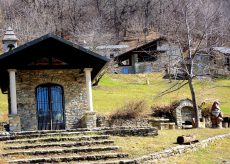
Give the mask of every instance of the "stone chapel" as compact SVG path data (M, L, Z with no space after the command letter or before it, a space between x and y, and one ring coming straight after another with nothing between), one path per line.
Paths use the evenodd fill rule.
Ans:
M50 33L20 46L17 46L18 40L12 28L8 28L2 40L4 54L0 55L0 86L2 93L8 95L9 117L9 126L11 132L24 131L47 130L64 130L80 128L92 128L96 126L96 118L94 110L93 112L92 89L92 84L102 71L108 61L109 60L93 52Z

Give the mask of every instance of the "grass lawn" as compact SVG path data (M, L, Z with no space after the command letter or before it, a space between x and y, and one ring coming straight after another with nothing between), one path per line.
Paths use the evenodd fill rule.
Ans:
M113 136L112 139L115 140L115 144L122 147L122 151L127 152L129 152L131 158L132 157L138 157L144 155L146 155L172 147L177 146L176 141L177 137L181 135L194 134L198 140L208 139L207 138L209 137L222 134L230 133L230 129L211 129L207 128L205 129L201 129L181 130L163 130L159 131L159 135L158 136L140 137L134 137L136 136L130 137L121 137Z
M144 99L148 105L148 109L144 112L148 113L151 112L150 106L155 105L167 105L176 100L182 100L180 99L190 98L190 92L188 86L186 86L179 90L161 97L157 97L161 92L167 89L178 81L174 81L170 84L168 80L162 79L162 75L159 73L155 73L153 74L141 74L131 75L109 74L105 75L101 80L98 86L93 89L94 108L98 113L105 114L109 114L115 109L121 106L125 103L131 100L135 100ZM220 79L215 81L207 80L200 80L195 81L195 85L197 100L200 105L203 101L207 104L212 104L214 100L219 100L221 104L221 108L225 115L230 115L230 103L229 99L230 95L230 79ZM146 80L149 80L150 84L148 85L146 84Z
M225 138L227 139L220 140L213 143L207 147L199 150L199 151L192 152L186 153L182 155L171 157L160 162L157 163L166 164L164 163L184 164L189 162L191 164L205 163L205 164L224 163L230 163L230 145L230 138Z
M8 105L6 104L8 103L7 99L7 95L3 94L0 94L0 121L7 121L7 116L8 118L7 113L8 106L7 108Z

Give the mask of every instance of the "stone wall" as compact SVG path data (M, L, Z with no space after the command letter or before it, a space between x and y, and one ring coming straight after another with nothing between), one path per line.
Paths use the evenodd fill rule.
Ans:
M118 120L114 120L114 121L109 123L110 127L117 127L121 126L126 127L142 127L151 126L148 121L147 119L132 119L128 120L120 119L116 119Z
M17 93L18 113L21 118L21 124L22 130L37 130L37 118L36 99L35 90L38 85L49 83L61 85L63 87L64 95L64 111L65 123L66 129L70 129L77 128L79 125L80 120L85 112L88 110L86 90L85 78L84 74L79 74L80 70L72 70L18 70L16 77Z
M105 128L103 129L102 127L101 131L102 133L107 135L122 136L154 136L158 135L158 129L154 127L114 127L110 128Z
M102 116L98 116L100 117L97 117L97 127L151 127L151 122L150 124L148 119L141 118L135 119L121 119L109 120Z

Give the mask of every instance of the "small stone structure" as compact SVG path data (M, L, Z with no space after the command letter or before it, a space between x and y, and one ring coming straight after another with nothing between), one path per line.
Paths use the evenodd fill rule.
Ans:
M153 127L157 127L159 130L168 129L175 129L175 122L170 122L170 119L164 118L151 118L153 119L149 119L148 121Z
M42 130L64 130L80 128L96 128L96 115L93 111L92 94L92 83L96 81L100 73L108 61L107 59L101 56L83 48L53 34L48 34L18 47L17 46L17 38L11 28L8 28L3 39L3 45L5 53L0 56L0 88L3 93L8 94L9 112L9 128L11 132Z
M195 110L194 112L192 101L188 99L184 99L186 100L181 100L178 104L177 108L175 109L173 113L175 120L176 123L178 128L182 128L184 124L185 125L192 125L193 119L194 117L195 119ZM200 119L202 117L201 114L201 110L199 110L199 115Z

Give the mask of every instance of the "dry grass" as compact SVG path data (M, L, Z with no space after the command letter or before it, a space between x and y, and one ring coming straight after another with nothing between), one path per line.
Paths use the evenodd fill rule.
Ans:
M141 116L144 110L146 110L147 106L145 101L143 100L140 100L136 101L131 101L126 104L120 108L110 114L109 117L111 121L115 119L133 119L137 118Z
M207 147L199 150L200 151L185 153L185 154L172 157L169 158L161 161L157 163L166 164L164 163L169 164L173 163L176 164L184 164L189 162L191 164L205 163L205 164L224 163L229 163L230 161L230 138L225 138L227 139L220 140L213 143Z
M176 140L178 136L183 135L191 134L195 135L198 140L202 140L212 136L228 133L230 133L230 129L226 129L201 129L181 130L163 130L159 131L159 135L154 137L112 137L113 140L115 140L115 144L122 147L122 151L126 152L130 152L129 153L131 157L136 157L149 154L155 152L163 150L171 147L176 146Z
M7 121L8 117L7 112L8 107L7 102L8 104L7 97L7 96L0 93L0 121L3 122Z

